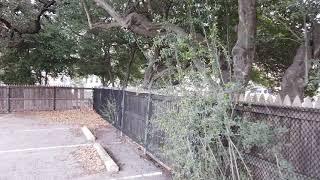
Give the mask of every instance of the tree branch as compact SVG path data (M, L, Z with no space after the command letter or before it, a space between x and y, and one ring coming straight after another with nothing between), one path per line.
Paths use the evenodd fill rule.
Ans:
M116 21L123 27L128 28L126 27L126 23L125 20L111 7L113 6L111 6L103 0L93 0L96 4L108 12L109 15L115 19L115 21Z
M3 23L0 23L0 28L8 30L10 29Z
M119 23L115 22L108 23L100 22L98 23L96 23L92 25L92 29L102 29L106 30L116 27L121 27L121 25Z
M14 32L18 33L21 37L22 34L34 34L38 33L41 29L41 23L40 25L41 16L48 11L53 11L53 10L49 8L51 7L57 2L54 0L47 1L41 0L38 1L43 4L42 8L41 9L37 15L34 17L29 19L33 19L31 22L24 26L18 26L14 25L14 23L9 20L3 19L5 18L0 18L0 22L5 25L8 29L10 29Z
M112 8L113 7L103 0L93 0L97 5L105 10L119 25L120 26L129 30L137 34L148 37L154 37L161 34L166 33L172 32L178 35L179 36L187 37L189 34L183 29L176 25L167 23L163 24L157 24L150 21L149 19L142 15L135 12L129 13L127 16L123 17ZM114 25L104 25L108 28L110 27L114 27ZM161 32L161 28L162 29L166 30L166 32Z
M11 25L8 21L0 17L0 21L2 24L2 26L8 28L6 29L11 29L12 26Z
M81 3L84 9L87 19L89 27L89 29L92 29L93 28L91 18L86 4L85 0L81 0Z

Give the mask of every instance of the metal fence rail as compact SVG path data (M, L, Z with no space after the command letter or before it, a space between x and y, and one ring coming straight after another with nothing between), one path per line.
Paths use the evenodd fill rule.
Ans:
M66 110L88 108L92 108L92 94L93 90L89 88L60 87L40 86L0 86L0 113L16 112L33 111L43 111L62 110Z
M282 138L284 143L279 147L282 155L292 168L291 179L320 179L320 110L318 109L295 107L290 107L266 105L252 105L244 104L236 108L237 113L243 117L249 118L254 121L264 121L272 124L276 127L283 127L287 129L287 133ZM150 95L145 93L139 94L132 92L108 89L94 89L94 109L107 120L111 122L113 125L132 139L143 146L155 156L168 164L166 157L163 157L159 147L161 146L165 137L161 132L156 133L151 130L152 126L149 122L150 118L162 109L158 107L156 103L166 101L170 106L170 101L166 96ZM253 152L246 155L247 162L250 166L254 179L265 180L279 179L279 172L275 162L275 158L266 153L266 149L257 149Z

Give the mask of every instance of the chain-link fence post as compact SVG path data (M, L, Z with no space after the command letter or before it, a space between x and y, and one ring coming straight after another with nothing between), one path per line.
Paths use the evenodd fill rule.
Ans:
M148 135L150 124L151 113L152 109L151 98L151 93L149 90L147 100L147 107L146 116L145 125L144 144L144 153L146 156L148 145Z
M122 89L122 93L121 108L121 117L120 124L121 138L123 135L123 125L124 121L125 109L125 103L126 93L125 88Z

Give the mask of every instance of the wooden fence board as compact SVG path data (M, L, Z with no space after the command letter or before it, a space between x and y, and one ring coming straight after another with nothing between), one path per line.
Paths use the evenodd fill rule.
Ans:
M36 86L0 86L0 113L13 112L36 111L66 110L88 108L92 109L92 89L86 88L59 87Z
M8 102L8 88L6 87L0 87L0 113L2 113L7 112Z

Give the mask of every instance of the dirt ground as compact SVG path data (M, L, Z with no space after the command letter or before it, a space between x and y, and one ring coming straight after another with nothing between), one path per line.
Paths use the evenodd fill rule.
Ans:
M43 122L60 124L67 125L86 126L90 128L90 129L94 129L101 128L109 126L109 124L96 113L92 110L69 110L65 111L53 111L31 112L20 113L16 114L19 115L23 117L35 117Z

